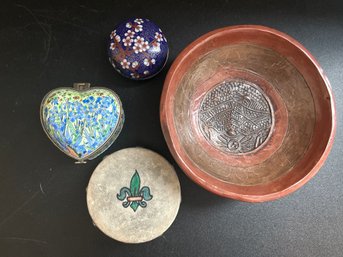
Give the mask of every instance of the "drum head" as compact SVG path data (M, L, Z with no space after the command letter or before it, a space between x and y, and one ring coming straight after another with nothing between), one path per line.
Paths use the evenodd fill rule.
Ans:
M97 167L91 177L87 190L87 203L89 212L95 225L103 232L110 237L116 240L127 243L140 243L152 240L160 236L168 229L175 219L178 211L181 200L181 194L179 181L174 169L163 157L156 153L146 149L140 148L128 148L116 152L106 157Z

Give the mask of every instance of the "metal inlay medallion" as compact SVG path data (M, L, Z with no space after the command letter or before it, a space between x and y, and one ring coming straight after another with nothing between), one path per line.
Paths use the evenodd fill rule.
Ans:
M271 131L274 119L273 109L269 99L257 85L248 81L238 80L228 80L217 85L207 93L201 103L199 111L199 123L200 131L209 143L218 149L229 153L238 154L242 154L251 152L259 148L267 139Z

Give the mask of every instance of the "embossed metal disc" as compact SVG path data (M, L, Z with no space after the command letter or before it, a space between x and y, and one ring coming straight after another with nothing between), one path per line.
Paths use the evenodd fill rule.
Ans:
M273 123L273 110L268 98L257 85L247 81L237 80L225 81L217 85L205 95L200 107L199 114L199 125L201 132L208 142L216 148L229 153L242 154L251 152L259 148L267 139L270 133Z
M174 169L163 157L156 153L146 149L140 148L128 148L116 152L106 157L97 167L91 177L87 190L87 203L89 212L95 225L103 232L110 237L116 240L127 243L140 243L152 240L161 235L167 230L176 218L181 200L181 194L179 181Z

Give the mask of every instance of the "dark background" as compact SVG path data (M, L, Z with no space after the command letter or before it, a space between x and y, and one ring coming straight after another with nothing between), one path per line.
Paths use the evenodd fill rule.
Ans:
M232 256L343 256L343 136L340 122L343 114L342 91L343 71L343 5L331 1L249 1L237 0L179 1L82 1L60 0L54 1L17 1L0 3L0 165L0 257L53 257L58 256L69 257L183 256L187 257ZM142 146L159 152L177 167L168 150L161 131L159 120L159 101L165 76L171 63L183 48L202 34L214 29L235 24L257 24L270 26L289 34L304 44L316 57L330 79L336 99L338 126L333 150L319 174L302 188L293 194L277 201L260 204L251 204L221 198L204 190L189 180L178 167L177 172L181 183L183 200L176 220L163 236L151 242L138 245L128 245L117 242L105 236L93 225L87 210L85 189L91 174L104 155L84 165L77 165L53 145L44 134L39 121L39 106L42 98L49 90L61 86L71 86L73 82L89 82L114 89L122 99L127 119L122 132L118 139L105 154L109 154L119 149L134 146ZM150 18L162 28L170 44L170 59L164 70L155 78L142 82L136 82L120 77L109 64L106 54L106 40L113 27L122 20L133 16Z

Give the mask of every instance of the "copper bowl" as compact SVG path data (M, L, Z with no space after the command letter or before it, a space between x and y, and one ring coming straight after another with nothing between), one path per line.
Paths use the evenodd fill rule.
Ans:
M169 148L179 165L190 178L209 191L225 197L252 202L260 202L272 200L282 197L298 189L316 174L329 154L333 141L335 129L335 113L334 100L329 82L315 58L299 43L288 35L267 27L257 26L234 26L215 30L199 38L184 49L174 62L166 78L162 95L160 113L163 132Z

